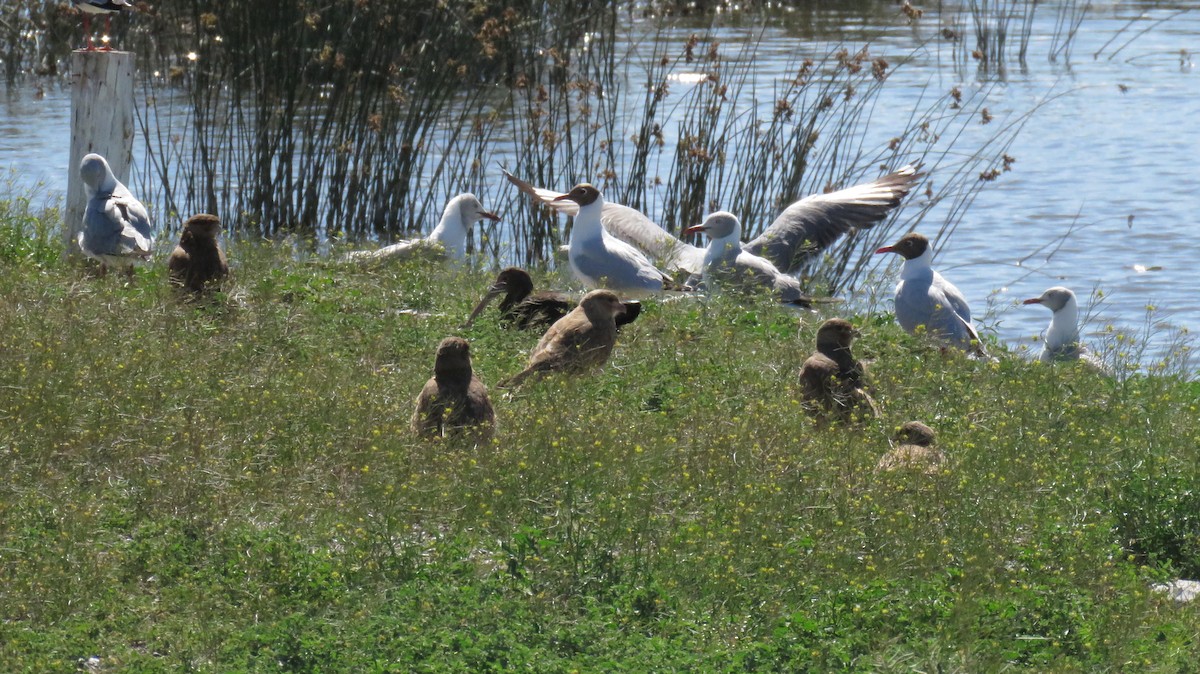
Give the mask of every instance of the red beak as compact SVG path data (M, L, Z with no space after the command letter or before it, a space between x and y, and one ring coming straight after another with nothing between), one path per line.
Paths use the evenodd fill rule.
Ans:
M885 246L876 250L874 254L889 253L895 252L893 246Z
M1022 304L1026 305L1035 304L1041 304L1042 301L1041 298L1031 298L1023 301Z
M555 202L571 200L570 193L566 193L554 198L550 201Z
M706 230L705 226L702 224L698 225L695 225L684 230L684 232L690 234L694 233L705 232Z
M481 216L490 220L494 222L498 222L501 220L500 216L490 212L481 212L480 214Z

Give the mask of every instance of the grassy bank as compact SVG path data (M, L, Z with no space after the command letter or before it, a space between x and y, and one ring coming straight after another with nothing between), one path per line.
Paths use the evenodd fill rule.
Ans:
M132 286L66 263L37 242L36 217L0 231L0 467L0 668L6 672L153 671L930 671L1184 671L1200 658L1200 608L1175 605L1147 588L1156 580L1200 574L1196 494L1200 492L1200 391L1192 381L1136 376L1119 383L1081 369L1044 367L1005 356L991 364L939 353L904 334L885 316L855 317L885 417L851 428L817 428L800 410L796 377L819 322L761 302L653 302L623 335L609 367L593 376L535 382L510 395L492 391L501 429L491 446L415 442L407 428L412 400L431 371L434 348L464 319L491 274L415 264L366 270L299 261L281 246L234 245L235 279L227 299L213 308L179 304L167 290L162 266L142 271ZM876 474L872 470L896 425L917 418L935 427L952 464L940 477ZM507 332L484 319L468 332L477 371L489 385L517 371L538 335Z

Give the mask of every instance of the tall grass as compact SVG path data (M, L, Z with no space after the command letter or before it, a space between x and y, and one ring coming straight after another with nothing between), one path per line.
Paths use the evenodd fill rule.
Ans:
M508 395L493 391L500 427L491 445L415 441L406 428L413 398L430 372L435 345L461 322L491 275L410 263L369 270L296 262L286 246L240 241L229 246L238 271L221 303L200 307L175 301L160 267L140 271L132 285L114 276L98 280L70 263L0 265L0 555L0 664L5 671L124 670L300 671L673 670L708 671L999 671L1184 670L1197 659L1197 613L1148 590L1150 583L1195 570L1193 500L1200 474L1196 383L1163 373L1110 380L1084 369L1040 366L1002 353L993 364L944 353L904 334L887 315L853 317L884 417L826 429L809 420L797 399L796 372L811 348L818 319L797 317L769 301L653 302L622 335L610 365L590 376L549 378ZM911 418L929 422L952 463L941 476L874 474L896 425ZM486 383L514 373L538 336L513 333L483 320L468 332L477 371Z

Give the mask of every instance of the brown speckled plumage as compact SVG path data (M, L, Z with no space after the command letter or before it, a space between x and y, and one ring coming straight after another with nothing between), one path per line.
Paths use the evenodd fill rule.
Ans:
M591 291L584 296L577 307L549 328L532 352L526 368L500 386L516 386L532 374L554 371L578 373L605 363L612 352L617 334L616 318L632 310L633 305L640 311L640 305L636 303L623 303L613 291L600 289Z
M878 417L878 410L867 390L864 367L853 357L850 347L858 332L849 322L838 318L826 320L818 330L816 341L817 351L804 362L799 375L802 397L806 408L817 417L831 416L844 419L862 408Z
M435 361L435 375L427 381L417 398L411 425L414 433L422 437L444 436L468 431L478 434L481 440L489 439L494 432L496 423L494 411L489 399L486 387L472 371L468 341L458 337L447 337L439 344Z
M935 433L929 426L917 421L910 421L901 426L894 437L895 447L881 457L876 467L876 471L894 471L903 469L920 472L930 476L940 474L946 463L945 455L935 446Z
M215 215L200 214L191 217L186 221L179 243L170 256L167 262L171 283L197 294L209 289L216 288L229 272L227 260L216 238L221 230L221 222Z

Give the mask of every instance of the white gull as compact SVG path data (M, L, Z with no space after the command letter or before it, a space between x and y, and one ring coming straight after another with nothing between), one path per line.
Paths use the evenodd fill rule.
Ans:
M960 291L931 267L932 253L927 237L915 232L906 233L896 244L879 248L876 253L896 253L905 258L895 292L895 310L897 321L908 333L915 333L922 325L927 333L939 340L979 355L985 355L980 337L972 323L969 305Z

